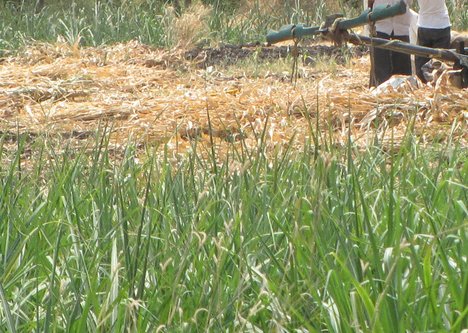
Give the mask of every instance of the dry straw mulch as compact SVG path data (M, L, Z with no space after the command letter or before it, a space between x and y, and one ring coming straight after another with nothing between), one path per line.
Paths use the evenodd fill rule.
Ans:
M367 88L369 63L367 57L354 59L351 64L321 71L309 66L301 67L301 75L295 87L286 79L287 73L275 73L275 67L260 76L252 76L241 68L212 67L200 68L198 60L186 60L183 51L171 51L156 49L134 42L100 48L73 49L64 44L41 44L33 45L17 56L3 59L0 65L0 131L5 134L21 132L35 136L41 133L79 140L87 138L97 129L106 126L111 130L111 142L123 146L129 139L144 144L168 143L168 147L183 151L195 141L209 143L213 139L222 146L242 142L251 147L257 143L261 133L265 133L267 144L273 147L287 146L293 136L298 144L311 134L310 123L315 127L317 116L319 127L328 136L332 135L336 144L346 144L349 128L356 143L363 147L378 136L384 141L392 137L398 142L410 126L414 126L414 133L422 143L443 142L453 131L453 139L467 147L468 90L452 89L441 80L436 87L420 86L405 78L397 89L390 87L384 91L371 91Z

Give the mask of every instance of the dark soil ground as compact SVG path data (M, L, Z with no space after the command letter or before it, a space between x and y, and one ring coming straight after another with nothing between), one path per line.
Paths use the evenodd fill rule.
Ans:
M290 57L295 53L294 46L266 46L259 44L248 44L244 45L224 45L214 48L195 48L185 53L185 59L196 62L199 67L205 67L217 65L233 65L247 58L254 57L258 60L270 61ZM298 46L297 53L303 64L313 64L315 60L327 56L334 59L337 63L342 64L351 57L361 57L369 52L367 46L338 47L329 45L311 45L307 46Z

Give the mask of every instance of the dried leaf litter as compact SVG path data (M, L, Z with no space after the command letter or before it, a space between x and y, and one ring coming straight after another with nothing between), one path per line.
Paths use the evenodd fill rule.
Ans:
M167 143L169 147L183 151L195 141L209 144L213 140L222 147L241 142L248 146L256 145L260 134L264 132L268 146L275 147L289 145L293 136L298 146L308 138L317 123L321 131L331 132L336 144L346 145L349 128L355 143L364 147L379 134L382 140L401 140L410 126L414 126L414 134L422 144L445 140L449 134L463 146L467 147L468 90L455 89L441 81L434 87L408 82L371 91L367 88L369 61L367 56L355 57L345 65L337 65L329 70L303 65L296 87L289 83L288 72L275 72L275 65L260 74L252 75L245 69L220 64L213 66L200 66L200 51L189 53L179 50L165 50L153 48L133 41L106 47L73 49L65 44L33 44L14 57L4 58L0 65L0 124L2 133L21 132L37 135L43 133L83 139L104 125L111 130L110 139L113 144L124 145L129 139L142 144Z

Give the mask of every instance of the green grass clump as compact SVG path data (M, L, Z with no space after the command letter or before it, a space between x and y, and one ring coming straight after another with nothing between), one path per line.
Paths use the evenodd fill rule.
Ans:
M46 139L27 143L21 139L14 153L4 148L6 137L1 142L0 197L0 330L14 332L99 331L168 332L218 331L387 332L459 331L468 325L467 205L467 153L451 141L445 147L423 149L409 137L397 151L388 152L377 143L363 152L352 147L342 148L323 142L320 147L305 143L302 151L267 152L260 134L260 148L252 149L232 145L228 154L220 162L216 146L209 153L213 158L201 158L204 148L196 147L182 159L174 160L168 152L160 154L148 150L144 157L131 146L116 160L105 138L97 138L91 154L68 149L56 151Z
M165 47L179 46L178 30L186 29L190 31L201 27L197 41L199 45L215 44L220 42L235 43L243 43L259 41L263 42L268 29L279 28L282 24L303 22L314 25L320 25L328 14L339 12L351 17L357 15L361 10L359 1L317 1L312 3L305 1L233 1L221 0L193 1L193 3L203 3L208 9L203 17L197 18L203 22L187 27L180 26L191 22L184 19L184 15L194 10L187 7L179 18L169 1L153 0L106 1L82 0L66 1L46 0L44 8L38 12L34 5L35 1L0 1L0 57L2 50L15 50L30 44L33 40L52 42L64 39L73 45L79 40L81 46L95 46L138 39L142 43ZM454 4L450 2L449 7L453 28L457 30L468 30L468 9L466 1L459 1Z

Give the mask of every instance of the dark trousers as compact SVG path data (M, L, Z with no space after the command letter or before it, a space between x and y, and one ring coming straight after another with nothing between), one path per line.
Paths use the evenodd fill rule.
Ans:
M451 28L449 27L443 29L439 29L423 28L419 27L418 30L418 45L423 46L434 48L441 48L446 49L450 47L451 35ZM426 83L426 81L421 70L422 66L430 60L430 58L422 57L415 57L416 74L422 82Z
M373 73L371 73L370 86L377 86L386 81L393 75L398 74L411 75L411 59L410 55L378 48L373 48ZM409 36L398 36L390 35L377 31L376 37L392 40L399 40L405 42L409 42Z

